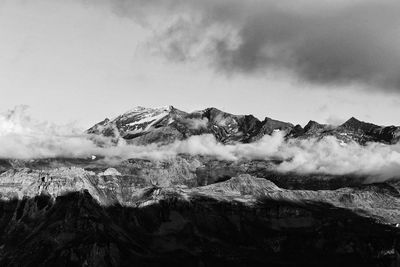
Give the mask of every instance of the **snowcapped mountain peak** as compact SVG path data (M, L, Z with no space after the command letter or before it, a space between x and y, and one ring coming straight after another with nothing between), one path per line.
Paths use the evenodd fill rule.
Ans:
M125 112L124 114L128 114L133 113L141 112L147 109L148 109L148 108L141 106L137 106Z
M114 120L115 124L120 126L126 134L138 134L138 133L150 130L153 126L162 120L169 115L172 109L172 106L168 106L157 108L147 108L139 106L123 114L122 116L118 117Z
M163 108L170 111L175 109L172 105L169 105L161 107Z
M135 113L154 113L165 112L169 112L173 110L175 108L171 105L169 105L165 106L152 108L149 108L141 106L134 107L123 114L124 115Z
M87 131L89 133L99 134L100 133L107 136L120 137L127 139L131 139L152 131L160 127L166 127L172 123L174 123L176 118L186 114L186 113L174 108L172 105L150 108L139 106L135 107L110 121L104 121L94 126ZM115 133L115 129L117 129L117 134Z

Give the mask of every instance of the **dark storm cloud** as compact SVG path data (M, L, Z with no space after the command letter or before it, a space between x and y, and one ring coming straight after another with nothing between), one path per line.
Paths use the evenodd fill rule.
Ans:
M375 90L400 91L400 1L348 1L338 0L330 1L318 0L280 1L198 0L142 0L122 0L109 2L118 15L134 18L145 25L151 17L162 18L166 23L158 24L158 34L155 40L163 54L169 58L181 61L190 60L199 56L206 56L217 70L229 73L240 73L244 74L261 73L270 70L287 72L307 81L333 85L357 82L372 88L384 88Z

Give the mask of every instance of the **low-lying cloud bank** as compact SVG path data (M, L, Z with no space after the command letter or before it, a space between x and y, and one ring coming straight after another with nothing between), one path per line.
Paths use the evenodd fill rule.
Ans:
M284 172L313 173L322 173L338 175L349 174L375 176L380 179L400 177L400 144L392 145L387 145L379 143L370 143L364 146L354 143L344 144L334 137L326 137L322 139L292 140L285 140L283 132L275 132L272 136L267 135L255 143L226 145L217 142L214 136L210 135L193 136L185 140L165 145L150 144L145 146L128 145L122 142L115 146L109 139L103 137L80 134L82 131L69 125L61 126L38 122L26 115L25 108L19 108L0 115L0 158L7 158L24 159L62 157L75 158L85 158L94 155L105 157L110 160L134 158L143 158L157 160L161 160L174 157L179 154L202 155L213 156L219 159L234 161L239 160L282 160L281 164L277 165L277 170ZM96 142L102 142L102 147L96 146Z

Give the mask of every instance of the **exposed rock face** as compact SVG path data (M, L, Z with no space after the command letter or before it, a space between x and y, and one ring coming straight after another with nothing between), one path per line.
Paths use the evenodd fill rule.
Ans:
M293 124L272 119L267 117L262 121L251 115L233 115L214 108L208 108L204 110L187 113L170 106L161 108L150 108L138 107L119 116L111 121L106 119L90 128L87 133L114 137L115 139L122 138L133 144L167 143L184 139L193 135L208 134L213 134L217 140L223 143L231 143L240 142L245 143L257 141L265 135L270 135L277 130L285 131L288 138L321 138L325 136L334 136L345 142L355 141L361 144L372 141L393 144L400 140L400 127L392 126L384 127L360 121L353 117L340 126L326 125L311 121L303 128L299 125L294 126Z

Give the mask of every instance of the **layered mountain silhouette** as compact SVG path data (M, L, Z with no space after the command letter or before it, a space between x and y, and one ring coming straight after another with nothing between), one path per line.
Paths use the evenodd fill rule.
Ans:
M284 131L288 138L320 138L326 136L334 136L340 140L347 142L353 141L363 144L367 142L380 142L390 144L397 143L400 139L400 127L392 126L380 126L358 120L353 117L341 125L333 126L311 121L304 127L287 122L277 120L267 117L262 121L251 115L234 115L215 108L210 108L189 113L179 110L172 106L158 108L151 108L137 107L119 116L112 120L106 119L96 124L86 131L90 134L98 134L110 137L121 138L129 142L139 144L146 144L155 142L166 143L176 140L182 140L194 135L207 134L212 134L219 142L227 144L236 142L247 143L257 141L265 135L270 135L275 131Z

